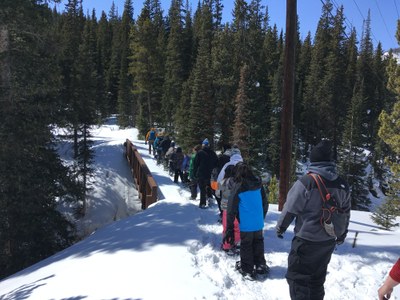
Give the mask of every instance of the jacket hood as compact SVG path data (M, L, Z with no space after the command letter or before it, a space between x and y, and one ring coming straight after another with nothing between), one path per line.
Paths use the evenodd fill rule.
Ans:
M230 158L230 160L231 164L235 164L239 162L243 162L243 158L242 158L241 154L233 154Z
M243 187L247 190L253 190L257 189L261 187L261 180L259 177L255 176L254 177L246 178L243 179L242 186Z
M336 168L336 164L333 162L325 161L323 162L313 162L309 165L308 170L309 172L321 175L321 176L330 181L337 180L338 176Z

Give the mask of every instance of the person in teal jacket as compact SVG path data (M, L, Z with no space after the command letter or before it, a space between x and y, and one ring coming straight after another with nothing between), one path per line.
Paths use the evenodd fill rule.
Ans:
M234 186L228 200L227 219L227 228L224 240L234 244L234 224L235 216L239 222L241 244L240 245L240 260L236 264L236 268L247 280L252 280L259 274L268 274L269 268L266 264L264 253L264 239L263 235L264 221L269 206L266 194L260 178L254 175L250 167L246 163L239 162L234 169Z

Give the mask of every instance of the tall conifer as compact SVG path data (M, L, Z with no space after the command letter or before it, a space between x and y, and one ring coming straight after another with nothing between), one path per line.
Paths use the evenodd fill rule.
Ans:
M61 83L61 73L57 63L58 46L54 35L51 12L46 5L42 5L40 1L7 1L0 1L0 83L0 117L2 121L0 127L0 191L0 279L1 279L46 258L70 245L73 240L73 227L57 210L68 192L64 189L69 183L67 172L52 144L52 136L50 125L57 122L55 111L60 109L58 100Z
M133 125L132 121L134 112L133 105L133 99L131 91L132 83L132 76L128 73L129 63L129 58L131 57L130 40L130 34L132 29L133 23L133 7L132 0L125 0L124 9L120 30L119 32L120 36L120 43L121 59L119 76L118 93L118 124L122 127L126 127L129 125Z

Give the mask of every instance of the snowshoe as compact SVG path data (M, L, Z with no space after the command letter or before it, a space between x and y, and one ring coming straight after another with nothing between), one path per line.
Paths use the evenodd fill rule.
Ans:
M240 255L240 248L235 247L237 246L233 246L229 249L226 249L222 248L222 245L221 248L228 256L235 256Z
M270 271L270 269L268 265L260 265L256 267L255 272L255 279L261 281L265 280L268 276Z
M239 261L237 261L235 265L235 269L242 275L244 280L254 281L256 279L255 276L254 272L252 273L248 273L243 271L241 267L241 262Z

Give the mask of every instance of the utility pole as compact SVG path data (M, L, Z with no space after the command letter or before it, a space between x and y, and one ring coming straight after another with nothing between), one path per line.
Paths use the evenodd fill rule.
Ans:
M293 132L292 128L293 124L294 80L295 82L295 53L296 41L297 19L297 0L286 0L286 33L284 55L284 61L283 96L281 120L281 142L280 169L279 192L279 211L281 211L285 202L287 193L289 189L289 185L291 169L292 145L292 138Z

